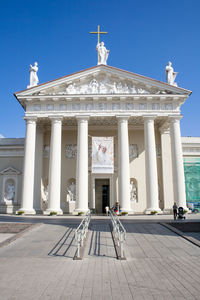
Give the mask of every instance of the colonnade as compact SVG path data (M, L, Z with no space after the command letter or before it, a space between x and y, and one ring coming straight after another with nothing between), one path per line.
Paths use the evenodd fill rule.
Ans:
M50 147L49 170L49 185L48 208L44 213L48 214L53 211L58 214L62 214L60 204L61 168L61 147L62 125L62 116L51 117L51 138ZM146 214L153 210L159 211L158 188L157 162L154 124L155 116L150 115L144 117L144 134L145 156L145 165L146 189L147 207ZM88 211L88 124L89 116L77 116L78 131L77 136L77 155L76 178L76 190L77 194L76 201L76 211ZM120 206L123 211L130 211L130 178L128 122L129 116L125 115L117 116L118 128L118 194ZM34 179L35 154L36 140L36 131L37 117L26 117L26 135L24 161L24 171L22 189L22 201L20 210L22 210L27 214L34 214L36 213L33 207ZM183 162L180 128L180 116L173 116L169 118L170 124L171 148L172 155L174 199L178 205L186 208L186 201Z

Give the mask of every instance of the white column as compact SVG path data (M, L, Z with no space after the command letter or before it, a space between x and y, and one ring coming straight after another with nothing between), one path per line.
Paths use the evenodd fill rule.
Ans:
M34 118L27 118L29 117L25 118L26 122L26 138L25 143L24 164L24 171L23 175L22 192L22 202L20 210L25 212L23 213L27 214L35 214L35 210L33 208L33 202L34 182L34 178L35 156L35 151L36 129L36 117Z
M77 116L78 126L77 147L77 157L76 178L76 210L77 212L81 211L86 212L88 209L88 121L89 117L87 116Z
M145 117L144 118L144 126L145 148L145 155L146 177L146 191L147 205L146 214L150 213L151 211L155 211L159 212L160 211L158 199L158 183L157 166L156 147L155 142L154 121L155 116L147 116Z
M48 204L48 208L44 213L44 214L48 214L51 212L56 212L57 214L61 214L63 213L60 207L60 203L61 183L61 146L62 124L62 118L57 116L51 118L51 136L50 149L49 170L49 183Z
M118 121L118 194L120 207L122 211L131 211L130 202L130 177L129 156L129 146L128 125L128 116L119 116L117 117Z
M43 137L44 133L43 132L43 128L37 126L36 133L36 142L35 159L35 170L34 189L34 195L33 206L37 213L41 213L42 212L42 208L41 189L41 184L43 172Z
M160 127L161 139L161 147L162 153L161 157L162 161L162 173L163 193L164 208L163 211L165 213L169 213L171 212L174 201L173 183L172 166L172 162L171 151L169 151L171 148L171 144L170 133L169 128L165 128L165 123L164 125L161 129Z
M183 116L174 116L170 117L170 126L171 142L172 158L172 162L174 190L174 200L177 204L180 207L182 207L187 210L186 201L185 185L184 170L182 151L181 137L180 126L180 120Z

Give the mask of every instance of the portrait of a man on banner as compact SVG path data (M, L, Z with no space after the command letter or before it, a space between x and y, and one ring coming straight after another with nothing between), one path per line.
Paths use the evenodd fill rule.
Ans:
M92 140L92 173L113 173L114 169L114 162L113 143L113 137L93 137Z

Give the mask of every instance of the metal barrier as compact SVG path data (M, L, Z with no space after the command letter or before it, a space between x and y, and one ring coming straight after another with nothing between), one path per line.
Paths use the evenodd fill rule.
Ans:
M126 238L126 231L124 227L120 221L117 215L110 210L111 211L109 211L112 223L113 229L114 234L117 241L118 248L119 246L120 248L120 252L121 258L124 258L124 247L123 243L125 242Z
M84 218L81 222L77 229L76 228L75 235L75 239L77 242L77 254L76 258L79 259L81 259L80 252L80 250L83 245L83 241L86 236L88 229L91 217L91 211L89 210Z

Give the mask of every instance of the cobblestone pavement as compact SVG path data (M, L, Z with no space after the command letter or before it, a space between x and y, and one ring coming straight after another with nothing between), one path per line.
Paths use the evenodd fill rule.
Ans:
M69 220L65 222L46 223L31 229L9 245L0 248L0 264L1 268L0 293L0 299L5 300L18 299L23 300L50 299L54 300L59 299L149 299L200 299L200 248L192 244L160 224L146 221L136 223L132 220L124 220L123 223L127 231L127 238L125 250L127 261L117 261L109 227L108 219L95 221L91 224L86 246L84 259L76 262L72 259L76 251L76 247L74 239L74 231L77 226L77 221Z

